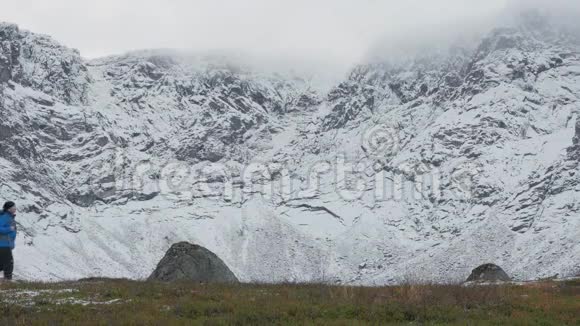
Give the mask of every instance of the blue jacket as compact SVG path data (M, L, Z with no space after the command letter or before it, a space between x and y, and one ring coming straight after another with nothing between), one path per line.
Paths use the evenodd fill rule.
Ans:
M16 227L16 222L12 213L6 211L0 212L0 247L13 249L15 246L15 241L17 232Z

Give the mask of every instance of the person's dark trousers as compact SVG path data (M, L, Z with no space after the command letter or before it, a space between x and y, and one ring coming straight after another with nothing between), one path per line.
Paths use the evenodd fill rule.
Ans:
M13 271L14 263L13 259L12 250L11 248L7 248L4 247L0 248L0 270L3 270L4 274L4 279L6 279L11 280Z

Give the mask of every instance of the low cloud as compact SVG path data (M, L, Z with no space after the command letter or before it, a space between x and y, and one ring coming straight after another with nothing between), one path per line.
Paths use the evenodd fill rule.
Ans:
M501 15L526 8L549 8L562 14L579 10L578 0L490 0L486 1L450 0L431 1L427 0L317 0L243 0L166 0L104 0L98 1L76 0L20 0L3 5L1 20L17 23L23 28L53 36L63 44L79 49L83 56L91 58L147 48L171 48L197 52L220 51L242 53L271 61L290 62L331 69L343 69L368 57L370 49L382 49L383 53L412 47L438 45L479 33L492 26Z

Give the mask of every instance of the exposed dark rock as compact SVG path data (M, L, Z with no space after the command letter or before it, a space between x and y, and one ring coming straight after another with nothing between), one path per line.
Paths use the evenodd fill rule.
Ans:
M467 278L466 282L507 282L511 281L511 279L504 270L500 267L494 264L485 264L478 267L472 271L471 275Z
M36 103L40 105L50 107L54 106L55 102L49 99L43 98L30 97L31 100Z
M87 193L74 193L68 194L66 198L72 203L78 206L83 207L90 207L97 201L102 201L102 198L98 197L94 192L91 191Z
M147 201L152 199L158 196L159 194L159 192L153 192L149 193L143 193L139 194L134 197L137 201Z
M178 159L186 161L190 159L201 161L208 161L213 163L217 162L226 156L226 151L224 147L223 143L212 139L213 140L207 140L204 142L199 142L184 144L180 150L175 154Z
M4 83L12 79L14 67L18 64L18 58L20 54L20 50L19 43L13 40L17 38L19 31L17 26L12 24L0 24L0 83Z
M580 144L580 117L578 117L577 120L575 128L575 136L573 140L573 144L576 146L579 146Z
M105 136L100 136L102 137L97 138L96 142L98 146L102 147L108 144L109 143L109 139Z
M154 271L149 278L149 280L162 281L189 281L209 283L239 283L236 277L220 258L210 251L203 247L185 242L181 242L174 245L169 249L164 257L159 263Z
M570 159L580 161L580 117L578 117L577 120L575 128L575 135L573 139L573 144L572 146L568 148L568 154Z

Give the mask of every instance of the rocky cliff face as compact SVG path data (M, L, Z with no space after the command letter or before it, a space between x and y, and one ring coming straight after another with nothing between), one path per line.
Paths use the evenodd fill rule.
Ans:
M66 104L85 104L86 96L90 77L78 51L70 49L54 42L50 37L19 30L18 26L11 24L1 24L0 29L0 41L1 45L0 52L0 81L5 82L11 80L23 86L49 95Z
M1 43L0 54L0 82L4 83L12 79L14 67L17 65L18 58L20 54L20 48L18 43L10 41L17 38L18 30L17 26L5 24L0 29L0 39Z
M580 50L577 37L544 18L533 15L516 27L494 29L475 47L459 47L397 61L361 65L329 92L319 91L302 78L265 72L221 58L197 56L165 51L144 51L89 61L47 37L20 30L14 25L0 25L0 153L1 197L17 201L21 207L19 250L23 258L16 271L23 278L146 277L172 243L183 241L198 243L219 255L242 281L328 281L348 283L383 284L418 278L436 280L467 277L471 268L485 261L495 261L517 280L577 272L580 259L579 234L578 112L580 91Z

